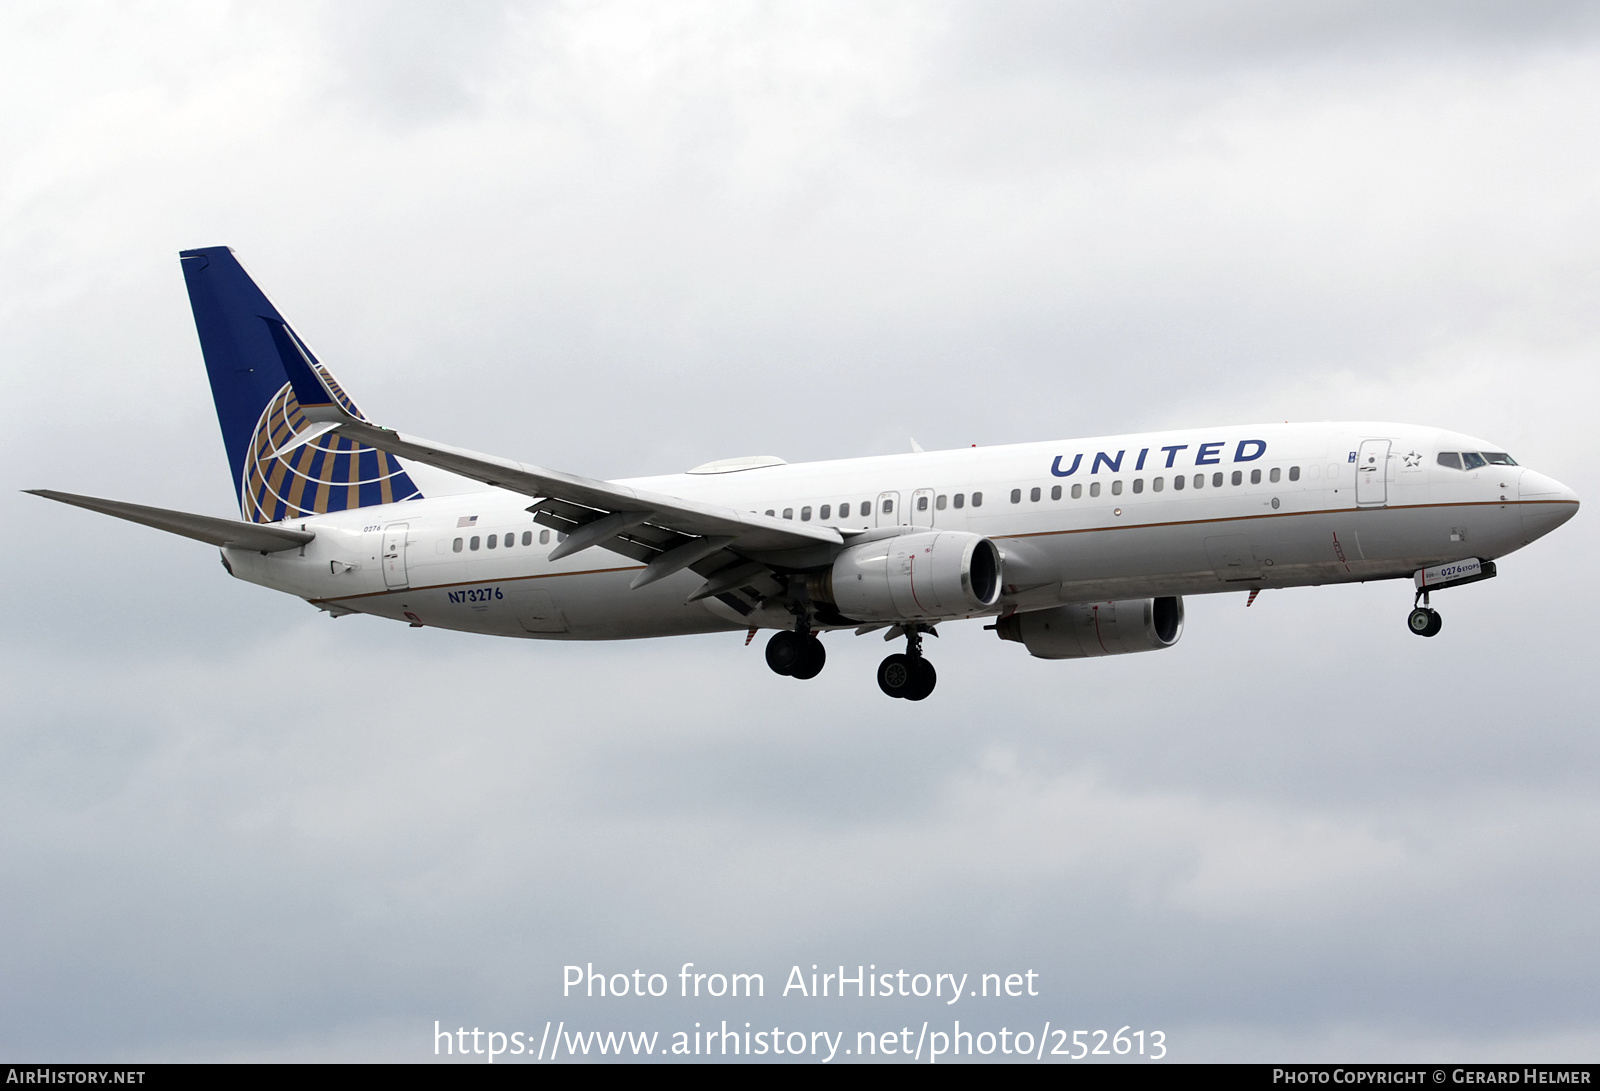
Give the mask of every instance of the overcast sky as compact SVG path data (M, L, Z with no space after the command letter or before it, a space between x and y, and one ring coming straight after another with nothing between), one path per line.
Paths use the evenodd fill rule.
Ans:
M1191 597L1184 641L1163 653L1078 663L1036 661L970 622L931 640L939 691L921 705L883 699L872 680L882 641L835 634L825 674L805 685L773 676L741 634L591 646L512 642L344 617L229 579L208 547L18 494L45 486L225 516L237 511L175 252L229 244L374 420L443 441L600 477L673 472L709 459L767 452L796 460L1133 431L1271 420L1394 419L1480 434L1593 500L1600 280L1600 16L1582 2L676 3L7 4L0 11L0 438L5 712L0 744L0 1053L19 1060L425 1058L444 1026L687 1029L695 1020L851 1031L958 1017L974 1026L1163 1029L1174 1059L1591 1059L1600 1053L1600 809L1591 513L1500 563L1501 579L1439 596L1443 634L1409 637L1402 584ZM1041 997L960 1012L919 1002L818 1005L774 997L792 964L1039 974ZM673 973L684 963L766 974L769 998L748 1004L562 1001L563 964Z

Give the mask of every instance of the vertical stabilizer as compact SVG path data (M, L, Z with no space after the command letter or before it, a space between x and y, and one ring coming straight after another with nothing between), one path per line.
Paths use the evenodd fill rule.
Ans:
M365 420L358 408L247 274L229 247L208 247L179 253L241 511L246 520L265 523L416 498L421 494L393 456L342 437L322 435L286 450L280 450L308 427L285 368L283 353L297 353L313 365L346 413Z

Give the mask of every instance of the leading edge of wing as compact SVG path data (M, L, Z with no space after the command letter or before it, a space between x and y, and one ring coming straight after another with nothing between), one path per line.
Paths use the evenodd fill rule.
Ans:
M220 547L243 549L266 553L283 551L305 545L316 537L312 532L262 525L44 489L31 489L27 493L137 523Z
M556 471L420 439L358 421L347 420L339 425L338 431L366 445L491 485L538 498L556 498L602 511L648 513L644 521L698 537L729 537L734 548L747 553L780 552L809 546L843 544L843 536L831 527L804 525L739 510Z

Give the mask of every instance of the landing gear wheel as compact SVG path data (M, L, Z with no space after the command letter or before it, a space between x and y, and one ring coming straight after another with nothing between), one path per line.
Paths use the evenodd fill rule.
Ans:
M911 658L904 654L896 653L888 656L881 662L877 675L879 687L887 695L894 698L906 697L914 677Z
M1408 629L1417 636L1432 637L1438 634L1442 628L1442 619L1438 612L1428 607L1417 607L1411 611L1408 617Z
M804 651L800 634L786 629L774 634L766 645L765 654L767 664L778 675L792 676L802 660Z
M919 656L911 660L912 680L903 696L908 700L919 701L929 696L935 687L937 680L937 674L931 663Z
M930 695L936 685L937 675L931 664L920 656L911 656L897 653L886 657L880 665L878 672L878 682L883 692L890 697L919 701Z
M813 678L823 670L826 659L825 649L820 640L813 635L800 637L801 654L796 664L789 673L794 678L804 680Z

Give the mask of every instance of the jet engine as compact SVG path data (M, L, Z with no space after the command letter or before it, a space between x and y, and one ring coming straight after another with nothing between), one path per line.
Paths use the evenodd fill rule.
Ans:
M973 533L929 530L876 540L843 550L828 570L808 576L807 590L812 599L833 604L842 616L861 622L931 621L984 612L998 601L1002 588L1000 553L991 540Z
M1001 619L995 627L1001 639L1023 643L1032 656L1045 659L1083 658L1164 649L1176 644L1182 633L1184 614L1182 597L1165 597L1064 605L1049 609L1015 614Z

